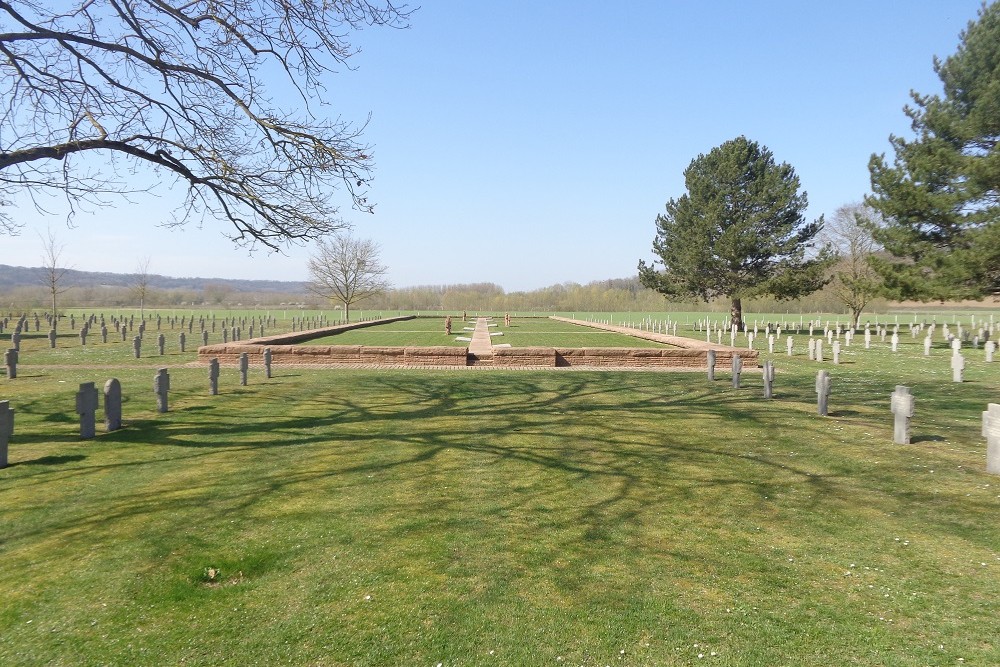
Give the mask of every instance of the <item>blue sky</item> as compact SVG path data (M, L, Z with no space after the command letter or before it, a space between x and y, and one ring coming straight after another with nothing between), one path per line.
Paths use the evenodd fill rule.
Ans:
M888 135L908 133L909 125L902 111L912 88L925 94L941 90L931 60L954 53L962 30L976 15L980 0L703 2L467 2L428 0L414 13L408 30L365 30L354 39L362 51L352 62L355 69L328 78L330 110L348 121L371 118L364 137L374 148L376 164L370 198L377 203L375 216L343 210L358 235L379 241L395 286L494 281L509 291L633 275L639 258L650 260L655 216L684 191L682 172L695 156L741 134L770 148L778 161L792 164L809 196L811 219L860 198L870 189L867 165L871 153L889 151ZM169 217L170 192L119 202L78 216L70 229L62 216L40 216L22 200L15 217L26 225L19 237L0 237L0 263L33 266L41 262L40 232L50 225L64 245L63 262L80 270L134 271L140 257L151 256L150 271L164 275L305 280L309 247L291 247L282 254L253 253L229 243L224 222L179 230L159 228L156 223Z

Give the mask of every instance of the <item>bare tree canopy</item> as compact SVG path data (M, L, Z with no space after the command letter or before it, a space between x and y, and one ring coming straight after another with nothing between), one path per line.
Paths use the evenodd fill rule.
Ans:
M63 278L70 267L62 266L61 256L64 246L58 242L56 236L49 227L46 237L39 234L43 250L42 265L44 269L43 280L50 297L52 321L51 329L57 329L58 323L57 297L69 289L63 285Z
M32 195L53 190L64 194L71 205L129 191L119 179L138 166L152 167L162 177L186 187L185 200L171 223L224 219L234 224L233 241L277 248L289 240L317 238L341 227L331 194L343 186L355 208L373 210L365 195L371 161L370 150L360 142L360 128L323 111L323 76L346 63L356 50L347 39L351 32L371 25L405 27L410 11L387 0L226 0L49 0L0 1L0 97L0 206L25 189ZM272 100L276 72L298 91L299 99ZM18 224L0 209L0 231L15 232Z
M385 276L388 268L380 262L380 249L377 243L369 239L357 239L346 233L337 233L328 240L318 240L316 250L308 263L311 280L308 286L313 293L332 301L338 301L344 305L345 320L350 321L350 307L355 303L389 290L390 285Z
M871 207L859 202L840 206L820 233L819 239L837 252L837 261L834 266L832 288L838 300L851 311L852 325L858 328L862 311L881 291L882 281L870 262L882 248L873 238L873 232L885 225L881 214Z

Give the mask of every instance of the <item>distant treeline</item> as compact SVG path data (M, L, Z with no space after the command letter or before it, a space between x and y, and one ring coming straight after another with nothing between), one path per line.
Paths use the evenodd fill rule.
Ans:
M637 277L594 281L586 284L564 283L529 291L506 292L501 286L491 283L417 286L393 289L383 295L355 305L363 310L533 312L628 312L703 311L728 313L729 303L722 300L708 304L697 302L668 302L659 294L640 285ZM266 282L268 289L250 289L256 281L183 279L200 287L151 287L146 291L145 308L172 307L245 308L272 306L338 307L305 292L301 283ZM60 308L138 307L137 289L127 281L128 276L119 276L118 280L70 286L59 297ZM773 299L753 299L744 301L744 308L751 312L792 313L842 313L844 308L831 290L822 290L804 299L780 302ZM13 312L45 312L51 298L42 284L10 286L0 279L0 309ZM885 311L887 304L882 301L872 304L869 312Z

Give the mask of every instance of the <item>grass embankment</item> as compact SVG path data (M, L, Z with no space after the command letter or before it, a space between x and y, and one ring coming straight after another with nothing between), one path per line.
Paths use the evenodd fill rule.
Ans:
M1000 391L1000 363L989 367L969 349L967 383L951 384L947 350L940 341L929 361L907 335L895 356L883 342L866 351L857 341L834 368L830 418L815 416L814 377L819 365L803 358L805 337L796 337L797 358L776 354L775 401L761 399L760 375L747 373L740 391L694 374L577 372L283 370L267 381L255 367L248 387L238 387L236 372L224 371L220 396L208 397L205 369L173 369L171 414L153 413L152 369L116 370L124 388L126 429L85 442L76 439L73 393L81 380L104 381L111 373L87 368L35 370L0 385L18 413L10 467L0 472L0 664L67 664L461 664L685 665L700 662L721 665L992 664L1000 629L994 603L1000 596L1000 479L985 474L979 414ZM888 396L895 384L909 384L917 398L913 446L892 446Z

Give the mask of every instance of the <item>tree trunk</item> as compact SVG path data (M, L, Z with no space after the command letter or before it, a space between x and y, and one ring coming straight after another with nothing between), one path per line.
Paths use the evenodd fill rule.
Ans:
M52 312L52 329L57 329L58 320L58 316L56 310L56 291L57 290L53 289L51 295L52 304L51 308Z
M862 308L851 308L852 320L852 325L854 330L858 330L860 323L860 316L862 312Z
M731 307L731 326L736 325L739 329L743 329L742 310L741 298L732 298Z
M344 319L345 323L350 323L350 304L344 301Z

